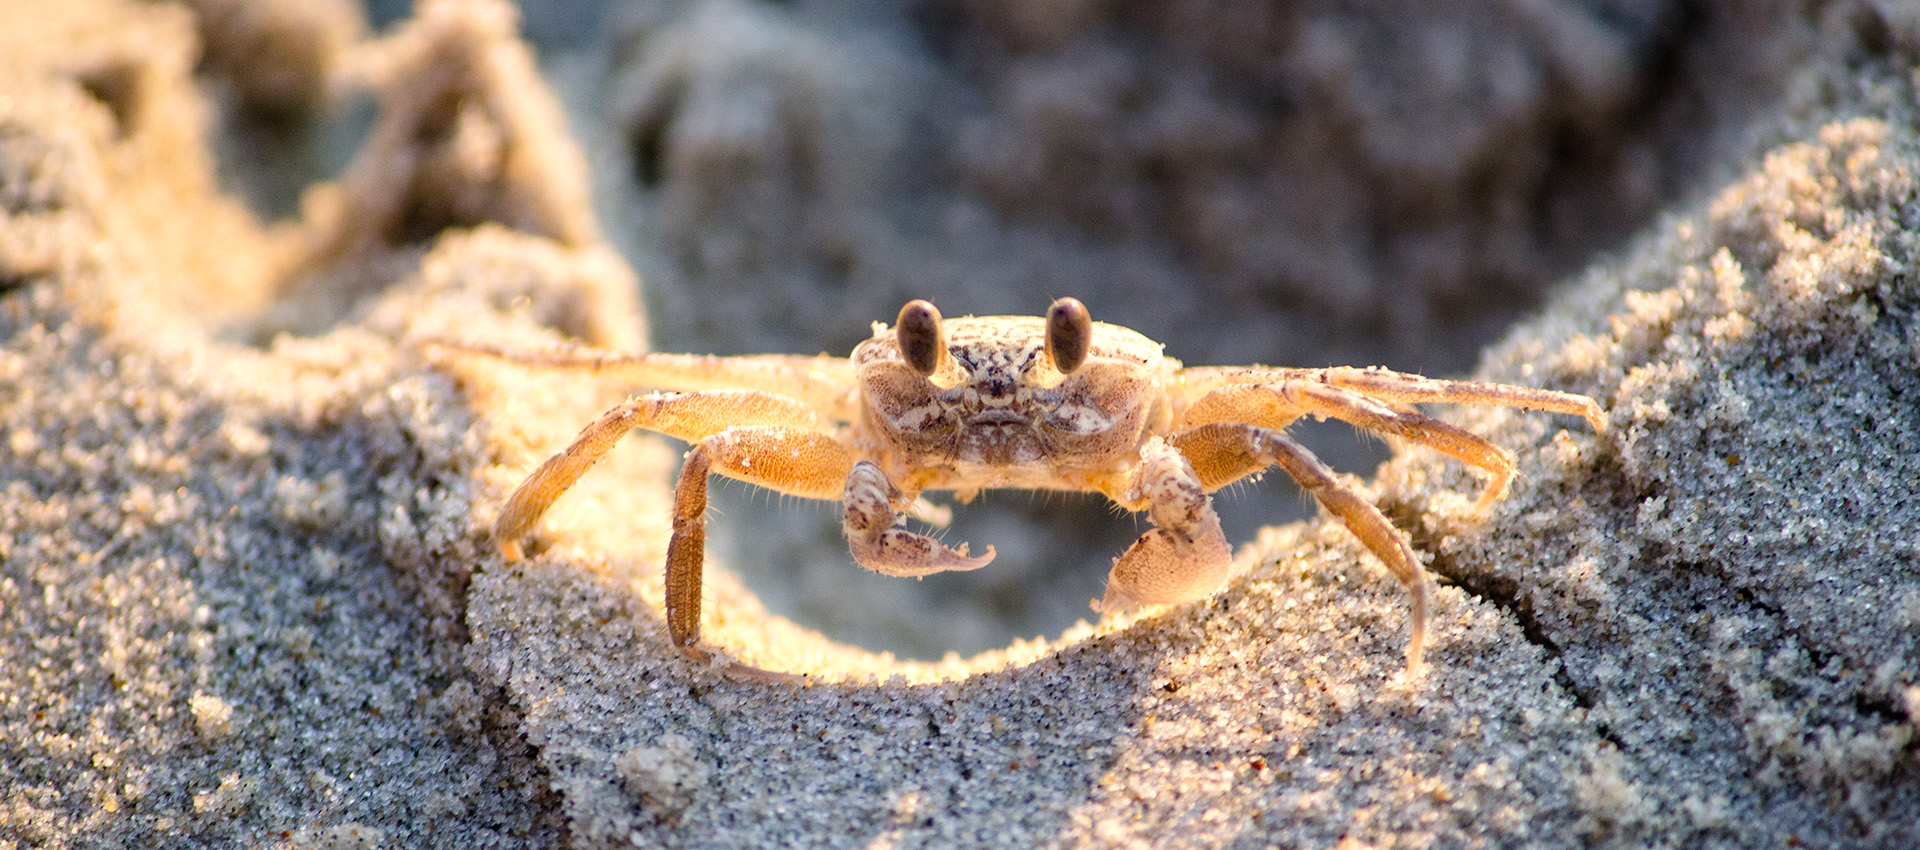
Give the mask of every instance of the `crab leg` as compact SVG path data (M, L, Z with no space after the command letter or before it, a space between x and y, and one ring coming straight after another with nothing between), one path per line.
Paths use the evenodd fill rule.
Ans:
M562 494L616 445L620 438L637 427L693 442L733 425L777 425L800 428L814 427L817 418L806 406L793 399L761 391L715 390L698 393L657 393L632 398L608 410L580 432L569 446L546 461L515 489L494 524L494 540L508 560L518 560L523 554L519 541Z
M1489 404L1582 416L1598 434L1606 429L1606 417L1594 399L1576 394L1496 383L1437 379L1379 368L1332 367L1311 369L1254 367L1200 367L1185 369L1181 374L1183 389L1193 398L1223 386L1296 382L1309 382L1349 388L1386 401L1409 403Z
M1280 431L1249 424L1212 423L1173 434L1168 440L1187 458L1201 481L1230 481L1270 465L1278 465L1325 508L1340 520L1387 568L1412 596L1411 628L1406 653L1409 674L1418 675L1422 667L1428 619L1429 593L1427 575L1406 539L1375 506L1339 484L1332 471L1305 448Z
M1441 451L1486 472L1490 478L1471 511L1483 518L1495 502L1504 497L1515 473L1513 460L1505 450L1465 430L1412 410L1396 409L1360 393L1329 384L1298 380L1268 385L1232 385L1211 391L1193 402L1181 424L1189 428L1219 422L1241 422L1281 430L1302 414L1336 418L1365 430L1395 435ZM1229 482L1207 481L1209 491Z
M836 498L854 462L850 452L830 435L816 431L777 426L731 427L698 440L686 456L675 491L672 525L666 564L666 614L671 641L680 652L697 661L705 661L711 656L695 644L699 642L708 476L716 473L791 495L820 499ZM773 675L737 664L739 671L764 678Z
M1606 432L1606 418L1598 403L1586 396L1550 390L1496 383L1437 379L1376 368L1337 367L1322 370L1328 383L1360 391L1370 396L1405 403L1439 402L1454 404L1488 404L1582 416L1596 433Z
M831 417L845 419L852 405L849 389L855 385L851 363L845 358L826 356L769 355L723 356L662 353L621 353L574 346L529 349L433 338L420 341L423 346L530 367L571 369L620 380L630 386L689 391L734 388L772 392L799 400L814 410Z

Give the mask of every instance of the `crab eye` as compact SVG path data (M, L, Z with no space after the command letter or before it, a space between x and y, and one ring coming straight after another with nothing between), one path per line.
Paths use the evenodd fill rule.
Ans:
M1071 374L1085 363L1090 350L1093 330L1089 312L1082 302L1072 297L1064 297L1055 301L1049 309L1046 318L1046 352L1056 368L1063 374Z
M947 353L941 327L941 315L936 307L926 300L914 299L902 307L896 322L897 345L903 357L911 368L923 376L930 376L938 369Z

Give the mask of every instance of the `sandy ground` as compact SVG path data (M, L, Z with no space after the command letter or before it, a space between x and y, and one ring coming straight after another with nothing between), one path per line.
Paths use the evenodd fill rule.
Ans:
M744 846L1913 847L1920 837L1920 172L1920 15L1892 2L1714 9L1710 28L1671 5L1610 12L1520 3L1460 19L1300 5L1276 20L1197 2L1133 13L1098 3L918 3L900 20L854 15L847 4L646 3L612 11L603 38L537 63L504 5L438 1L376 38L348 4L35 2L0 29L0 847ZM1239 533L1236 579L1215 599L1007 639L994 611L937 583L788 576L799 594L756 593L756 550L858 572L813 517L783 523L709 567L706 635L729 654L817 679L809 688L731 682L667 649L659 586L676 445L631 439L552 513L532 559L506 565L484 535L503 494L627 387L480 363L430 363L406 340L422 335L718 350L837 350L912 294L961 312L1031 311L1065 291L1162 339L1184 360L1466 366L1479 377L1588 393L1609 408L1604 435L1571 418L1480 408L1445 415L1516 453L1522 476L1488 520L1467 519L1475 478L1431 453L1404 450L1354 484L1388 510L1441 578L1427 678L1401 677L1406 597L1342 527L1321 517ZM1076 607L1099 592L1099 572L1044 580L1055 564L1111 558L1049 528L1046 503L954 533L999 547L1013 578ZM942 619L946 606L986 651L896 659L886 622ZM371 91L375 121L339 177L321 180L330 112L348 90ZM767 609L833 594L855 617L833 639ZM1236 495L1257 505L1294 499L1275 481ZM1483 350L1486 331L1541 305Z

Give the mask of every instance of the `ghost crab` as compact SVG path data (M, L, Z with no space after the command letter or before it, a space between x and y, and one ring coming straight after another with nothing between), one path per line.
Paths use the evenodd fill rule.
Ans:
M1283 430L1302 415L1333 418L1439 450L1483 471L1489 479L1471 510L1482 517L1507 491L1515 470L1509 453L1469 432L1417 412L1411 405L1428 402L1493 404L1583 416L1597 432L1605 428L1600 406L1585 396L1500 384L1433 379L1375 368L1183 367L1147 337L1123 327L1093 321L1081 301L1062 297L1045 315L943 318L933 305L920 299L905 304L892 328L880 322L848 358L775 355L727 357L572 350L526 351L441 341L435 347L532 366L584 369L660 389L613 406L518 486L497 516L493 537L508 561L522 558L520 543L548 508L629 431L646 428L690 443L676 486L666 565L666 616L672 642L686 657L705 662L713 657L699 642L707 478L715 473L795 496L839 501L852 559L876 573L910 577L984 567L995 555L991 546L980 557L901 526L905 518L937 515L920 494L948 490L963 504L988 487L1099 492L1129 511L1145 511L1154 525L1114 562L1099 612L1207 598L1226 584L1232 554L1208 494L1237 480L1277 465L1351 531L1410 593L1412 612L1405 658L1410 675L1421 671L1430 602L1427 575L1404 534ZM728 671L751 678L786 678L730 661Z

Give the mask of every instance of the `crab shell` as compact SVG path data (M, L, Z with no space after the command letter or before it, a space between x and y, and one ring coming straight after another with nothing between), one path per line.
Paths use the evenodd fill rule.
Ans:
M922 376L902 356L897 330L882 323L874 324L874 336L858 345L851 355L862 399L860 424L890 475L914 478L923 489L956 490L965 495L982 488L1087 489L1089 476L1110 474L1131 459L1147 437L1166 432L1174 418L1167 386L1181 367L1179 361L1163 356L1160 344L1129 328L1094 322L1085 363L1064 375L1047 353L1046 319L1029 316L966 317L944 320L946 356L932 375Z

